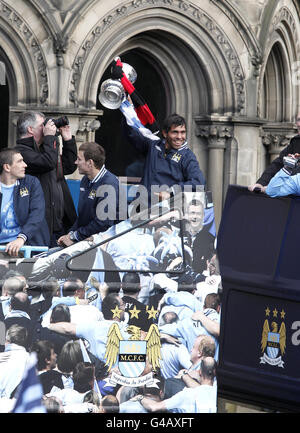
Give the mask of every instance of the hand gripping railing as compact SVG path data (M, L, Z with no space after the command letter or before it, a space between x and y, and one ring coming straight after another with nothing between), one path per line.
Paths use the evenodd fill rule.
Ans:
M49 247L45 246L22 246L19 251L24 253L24 258L30 258L32 252L39 252L48 251ZM6 245L0 245L0 251L5 251Z

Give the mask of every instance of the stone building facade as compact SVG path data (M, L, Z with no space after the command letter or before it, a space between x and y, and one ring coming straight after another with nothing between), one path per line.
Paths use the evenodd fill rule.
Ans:
M111 137L118 126L113 112L106 115L107 109L98 104L99 87L107 73L111 61L117 55L138 65L136 87L145 90L150 108L156 104L158 117L175 111L187 118L189 145L196 155L212 192L216 210L216 220L219 222L228 184L247 185L254 182L269 161L274 158L295 133L295 114L300 108L300 0L33 0L0 0L0 88L2 120L1 124L4 140L1 145L13 145L16 139L15 120L22 110L35 109L56 117L65 114L70 118L72 129L79 142L96 139L99 131L107 129ZM148 88L145 84L143 77L148 77ZM6 75L3 84L3 69ZM152 82L156 91L151 91Z

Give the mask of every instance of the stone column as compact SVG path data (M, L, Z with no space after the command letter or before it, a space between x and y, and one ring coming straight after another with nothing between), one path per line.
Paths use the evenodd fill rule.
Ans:
M224 165L224 153L226 146L227 139L233 137L233 126L222 124L213 123L209 125L202 125L199 127L197 135L206 137L208 141L208 159L207 182L207 189L212 192L214 206L216 227L218 227L221 219L223 196Z
M263 144L267 147L269 156L269 163L271 163L274 159L278 157L278 156L285 146L289 144L290 140L293 136L294 134L290 131L285 131L279 132L281 131L272 132L268 131L268 132L264 131L262 135L262 140Z
M95 132L100 126L100 122L97 118L93 118L89 117L79 117L79 122L78 131L76 137L77 142L79 143L93 141L95 140Z

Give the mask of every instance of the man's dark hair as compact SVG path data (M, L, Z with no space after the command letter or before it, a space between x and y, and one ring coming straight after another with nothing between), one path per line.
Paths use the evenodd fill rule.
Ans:
M58 356L57 362L57 366L59 370L63 373L71 373L75 367L79 362L83 362L83 357L82 352L79 341L70 340L65 343L62 348Z
M38 371L40 371L46 368L47 362L46 364L46 360L49 360L51 356L51 352L52 348L54 351L54 343L47 340L41 340L35 342L31 350L37 353L37 358L38 362L37 363L37 367Z
M105 413L118 413L119 411L119 402L115 395L107 394L109 395L104 396L101 401L101 405Z
M93 388L93 384L95 368L93 364L89 362L80 362L74 367L73 374L74 390L79 391L77 392L83 393L89 391Z
M62 290L63 294L63 296L72 296L75 294L76 290L79 290L83 288L83 283L78 278L74 277L70 277L67 281L64 282Z
M0 151L0 174L4 173L3 172L3 168L4 164L7 164L12 165L13 160L13 156L20 153L19 151L18 151L14 148L5 148Z
M51 276L46 280L41 281L41 290L43 295L45 299L54 296L56 296L56 294L59 288L59 284L57 279L56 278Z
M113 314L111 310L115 309L117 306L120 307L120 305L119 297L118 293L111 293L106 296L105 297L102 302L102 312L105 320L110 320L113 318Z
M86 161L90 159L92 159L97 169L101 169L105 161L106 156L104 148L99 144L95 142L85 142L79 146L79 151L83 151L84 157Z
M68 306L64 304L57 304L53 309L51 313L50 320L51 323L67 322L71 322L71 317L70 310Z
M23 292L18 292L12 296L11 299L11 309L14 310L18 310L23 311L27 313L29 313L31 304L27 294Z
M22 137L27 134L27 130L29 126L34 127L37 121L37 116L41 116L41 117L45 118L45 115L43 113L34 111L27 111L22 113L21 113L18 118L17 125L17 134L18 138Z
M205 298L203 308L211 308L217 311L217 310L221 303L220 297L218 294L214 293L209 293L211 294L207 294Z
M211 357L206 357L201 360L200 368L202 377L208 379L213 380L216 375L216 367L217 365L215 359Z
M122 281L122 288L125 294L134 293L140 291L140 277L138 273L136 272L129 272L124 274Z
M189 208L191 206L201 206L201 208L204 208L204 206L203 202L197 199L193 199L187 204L187 208Z
M170 115L164 120L164 121L162 129L163 131L168 132L171 128L173 126L186 126L186 122L184 118L181 116L175 113L174 113Z
M18 345L26 348L27 347L28 333L27 329L24 327L20 326L16 324L12 324L9 328L6 333L6 341L9 343Z
M157 379L155 380L155 384L158 385L154 387L148 386L145 385L142 390L143 395L150 395L157 396L161 399L163 399L164 394L165 390L165 380L163 376L159 373L154 373L153 375L153 379Z

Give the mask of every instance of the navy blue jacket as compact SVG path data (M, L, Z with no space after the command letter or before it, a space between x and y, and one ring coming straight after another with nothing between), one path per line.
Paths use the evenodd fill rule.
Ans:
M83 177L80 184L80 192L78 206L78 216L74 224L71 229L74 233L78 241L80 241L94 234L105 231L118 221L119 197L119 181L117 177L106 169L104 169L106 173L94 182L90 182L89 178L86 176ZM109 201L111 210L116 214L111 216L115 219L99 219L96 212L98 206L102 200ZM106 199L107 195L101 196L101 190L99 187L103 186L105 190L107 184L112 187L113 196ZM108 206L104 211L109 212Z
M14 194L13 199L15 215L21 229L20 233L25 235L27 238L25 245L38 246L49 246L50 240L49 232L45 216L45 203L43 191L39 180L35 177L26 174L25 177L18 180L13 193ZM0 193L0 207L1 209L2 197L2 193Z
M144 174L140 183L145 186L150 193L152 185L174 187L172 186L177 185L183 190L184 185L190 185L195 192L196 186L205 184L205 179L194 154L185 144L178 150L171 149L166 152L164 140L154 140L145 136L136 129L129 126L124 122L124 127L125 133L128 139L138 151L142 153L146 158L144 169Z

